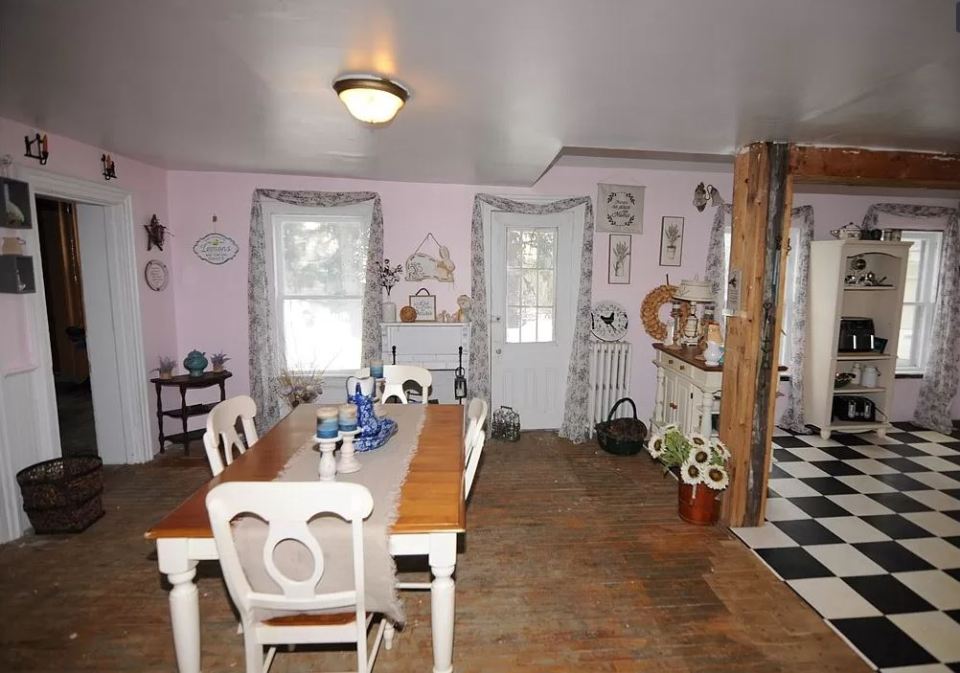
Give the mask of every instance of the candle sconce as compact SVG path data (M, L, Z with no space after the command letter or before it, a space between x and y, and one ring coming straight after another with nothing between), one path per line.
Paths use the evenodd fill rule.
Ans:
M49 156L48 145L48 139L47 134L36 133L32 140L29 135L24 137L25 143L25 157L37 159L41 165L46 165Z
M117 179L117 175L114 161L111 154L102 154L101 160L102 166L102 174L105 180L108 181L112 179Z
M705 186L703 181L697 185L694 193L693 204L699 212L703 212L708 203L715 207L723 204L723 200L717 188L712 185Z

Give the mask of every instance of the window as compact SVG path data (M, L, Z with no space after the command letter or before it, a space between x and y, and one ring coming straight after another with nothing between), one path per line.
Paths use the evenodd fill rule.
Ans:
M796 289L796 260L799 247L799 228L791 228L789 240L790 252L787 257L787 264L784 276L785 281L782 332L780 336L780 364L788 368L787 373L788 375L792 357L792 336L794 296ZM730 255L732 235L731 228L727 227L724 234L725 266L729 274L730 262ZM724 289L724 303L726 303L726 283Z
M287 368L297 371L324 370L329 374L353 373L361 365L362 307L367 256L368 218L353 214L339 214L348 209L301 209L294 213L276 212L271 215L274 306L279 349ZM323 211L334 211L338 215L328 215Z
M554 329L556 275L555 265L558 241L558 230L554 228L508 228L506 251L507 288L506 307L507 314L506 343L534 343L553 342L555 338Z
M897 357L896 373L922 373L926 363L937 294L942 238L942 231L903 231L902 240L912 242L908 258Z

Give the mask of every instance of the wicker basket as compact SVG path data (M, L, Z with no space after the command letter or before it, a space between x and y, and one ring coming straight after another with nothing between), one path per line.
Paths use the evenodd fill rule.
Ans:
M103 463L97 455L56 459L38 463L20 471L16 478L21 490L24 510L27 514L36 533L73 533L83 531L103 515L101 496L103 488L101 468Z
M643 448L647 433L646 425L638 420L634 401L629 398L622 398L615 403L609 412L607 421L597 423L595 427L599 444L606 452L617 455L633 455L639 453ZM627 401L633 409L633 417L614 419L613 417L620 405Z

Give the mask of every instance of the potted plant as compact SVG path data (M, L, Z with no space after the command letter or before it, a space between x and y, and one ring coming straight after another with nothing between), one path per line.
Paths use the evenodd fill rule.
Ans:
M224 371L224 366L225 362L232 359L222 352L215 353L210 356L210 360L212 365L212 372L220 372Z
M663 433L651 436L647 448L649 454L664 465L664 473L675 467L679 469L680 480L678 497L680 517L687 522L700 525L710 525L716 522L719 514L718 496L729 484L729 474L727 468L730 453L724 444L716 438L707 438L697 433L687 436L680 432L676 425L665 426Z
M150 371L157 371L160 379L168 379L172 378L173 372L176 367L176 361L172 358L161 356L159 358L159 367Z
M322 393L324 370L311 369L300 371L295 371L285 367L281 371L278 378L279 393L291 408L295 408L301 404L314 402Z

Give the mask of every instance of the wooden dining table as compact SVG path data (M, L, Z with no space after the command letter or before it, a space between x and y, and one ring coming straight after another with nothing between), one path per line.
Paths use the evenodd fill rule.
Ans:
M389 547L393 556L427 556L431 571L431 630L435 673L447 673L453 670L452 663L455 607L455 585L453 577L456 564L457 536L465 531L465 516L463 484L464 458L464 407L456 405L426 405L425 420L408 474L402 486L397 519L390 532ZM180 673L199 673L201 669L200 616L198 588L194 582L198 561L218 559L205 503L207 492L218 484L230 481L273 481L291 457L316 431L315 406L301 405L283 419L221 473L206 483L145 533L145 538L156 541L159 569L170 581L169 603L176 658Z

